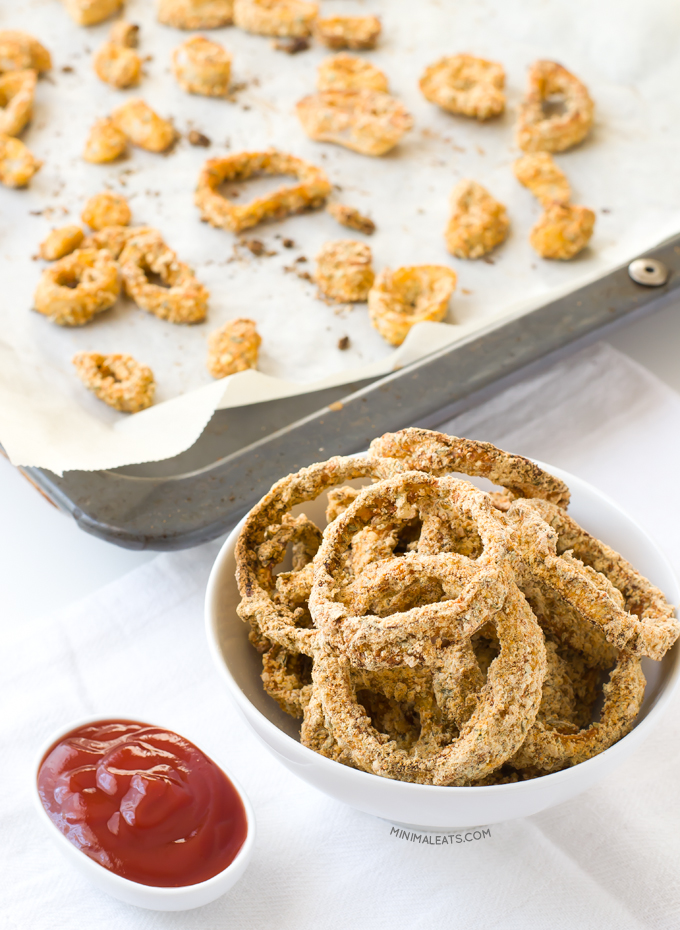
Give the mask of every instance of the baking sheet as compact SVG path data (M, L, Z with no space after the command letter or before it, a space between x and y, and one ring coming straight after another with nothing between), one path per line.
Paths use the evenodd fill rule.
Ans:
M27 191L0 190L0 258L3 326L0 335L0 439L13 462L52 470L99 469L170 457L192 445L216 408L253 402L382 374L507 316L516 315L600 275L679 228L680 179L672 143L677 142L680 10L660 0L645 5L609 0L598 3L529 0L467 4L375 0L322 2L322 12L378 12L385 32L380 48L365 55L388 74L392 90L415 116L415 128L394 152L378 160L306 139L293 112L296 100L314 90L316 67L327 53L319 47L292 57L272 49L270 40L228 28L209 33L234 53L233 81L245 85L230 102L184 95L169 72L170 51L188 35L156 23L154 4L130 0L126 16L141 25L140 53L151 56L141 87L121 93L99 82L91 69L91 54L107 37L110 23L88 29L77 27L55 0L33 0L14 10L0 9L0 28L24 28L50 47L56 67L39 83L34 121L22 138L45 164ZM379 231L369 240L376 268L437 261L453 266L460 277L447 324L423 324L395 354L369 325L365 305L332 308L316 298L314 285L283 269L296 265L306 271L324 240L354 236L323 213L308 214L247 232L278 254L257 258L236 245L237 237L199 222L192 191L206 157L275 145L324 166L337 189L334 196L373 216ZM129 196L135 223L154 224L212 292L209 321L193 328L165 324L123 300L88 326L72 330L57 327L29 309L42 263L30 259L51 227L77 221L85 199L107 186ZM558 59L586 81L597 104L597 124L585 144L557 158L571 180L575 200L595 208L598 219L591 247L569 264L543 262L531 251L526 238L541 209L514 179L513 110L523 91L527 66L538 57ZM508 73L508 113L499 120L481 124L441 112L422 98L416 83L424 67L440 56L465 50L502 61ZM210 149L192 148L184 138L167 157L132 149L127 159L109 166L89 165L79 157L91 123L137 94L184 132L194 127L212 138ZM513 226L509 241L486 262L463 262L448 256L443 241L450 189L463 177L475 177L507 205ZM153 368L158 384L158 404L133 418L111 411L84 390L71 371L70 356L81 350L129 352ZM253 316L263 337L259 369L213 383L204 366L206 338L211 329L238 315ZM267 181L243 184L243 201ZM351 337L348 351L337 348L342 336ZM295 248L284 248L282 238L294 239Z

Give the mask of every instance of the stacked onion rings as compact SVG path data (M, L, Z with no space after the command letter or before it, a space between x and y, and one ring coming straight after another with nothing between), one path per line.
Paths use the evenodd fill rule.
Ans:
M366 457L335 458L281 479L248 515L237 546L237 578L242 598L238 614L252 625L251 641L262 654L264 687L287 713L302 718L302 744L336 761L385 777L424 784L459 786L498 783L535 777L579 763L611 746L632 728L646 687L639 656L659 659L680 635L680 627L662 593L614 551L585 532L565 512L570 496L565 484L526 459L484 443L411 428L374 440ZM308 517L292 509L328 493L327 528L322 532ZM504 490L487 494L454 474L487 477ZM290 570L276 571L288 557Z

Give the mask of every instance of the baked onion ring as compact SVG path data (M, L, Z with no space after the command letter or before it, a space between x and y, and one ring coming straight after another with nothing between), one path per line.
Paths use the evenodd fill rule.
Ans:
M325 172L308 162L273 149L262 152L244 152L220 158L211 159L206 162L200 174L195 196L195 202L201 213L202 218L215 227L239 232L266 220L277 220L289 215L322 207L331 192L331 187ZM219 187L224 181L238 182L259 174L270 175L293 175L300 182L293 186L283 186L269 195L258 197L249 203L241 205L235 204L219 193Z
M53 322L63 326L80 326L89 322L95 315L108 309L114 304L120 292L120 282L117 264L107 250L79 249L62 258L44 270L34 296L35 309Z
M120 254L120 268L126 293L139 307L164 320L179 324L199 323L206 317L209 294L207 290L196 278L189 266L179 261L175 253L167 246L159 233L153 231L136 235L130 238ZM162 286L149 280L149 274L159 275Z

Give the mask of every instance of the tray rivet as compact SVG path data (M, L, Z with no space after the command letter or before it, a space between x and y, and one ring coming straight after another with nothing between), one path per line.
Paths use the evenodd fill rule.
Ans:
M662 262L655 259L643 257L635 260L630 263L628 267L628 271L630 278L638 284L650 287L658 287L663 285L667 282L670 273L668 267Z

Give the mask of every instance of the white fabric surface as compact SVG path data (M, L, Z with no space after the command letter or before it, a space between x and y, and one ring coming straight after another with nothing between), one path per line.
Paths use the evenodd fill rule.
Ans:
M259 930L310 930L318 928L463 927L469 930L675 929L680 923L678 770L679 700L641 750L603 783L571 801L527 820L495 825L483 839L437 846L418 845L390 835L390 825L341 805L304 784L277 763L256 740L233 707L210 660L203 631L202 599L217 542L194 550L162 556L65 611L25 628L7 630L0 658L5 703L0 718L4 760L0 800L1 926L20 930L181 928ZM226 896L205 908L182 914L148 912L118 903L97 891L60 858L31 807L31 782L36 749L55 729L88 714L128 716L173 727L228 764L247 789L257 814L258 836L254 858L243 880ZM609 347L600 344L448 424L450 432L486 439L573 471L621 502L656 538L678 568L680 549L672 521L680 502L680 488L673 479L680 446L680 397L643 369Z

